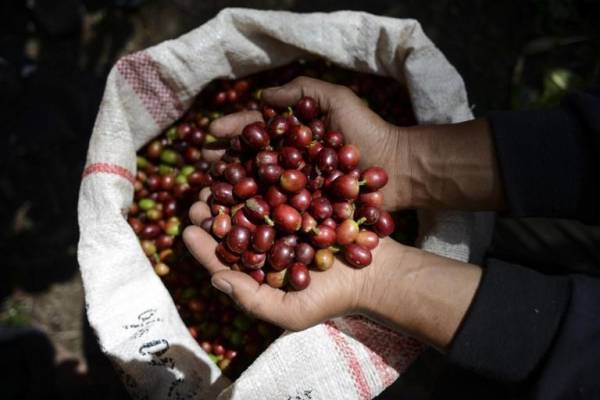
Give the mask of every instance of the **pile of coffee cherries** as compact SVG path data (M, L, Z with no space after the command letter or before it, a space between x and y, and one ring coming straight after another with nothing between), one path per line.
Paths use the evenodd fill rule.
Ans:
M340 252L347 263L356 268L367 267L372 261L371 250L378 246L379 238L394 232L395 224L390 214L382 209L383 195L379 190L388 182L388 175L382 167L373 166L361 171L358 167L361 152L357 146L346 143L342 132L329 130L321 118L321 112L315 99L303 96L293 108L281 113L270 107L263 108L263 115L268 123L256 122L246 126L239 137L233 138L225 160L214 162L210 170L213 180L209 204L214 216L201 224L220 241L216 251L220 260L236 269L245 271L259 283L265 282L275 288L305 289L310 283L309 267L324 271L332 266L335 252Z
M200 190L207 187L214 193L209 201L213 216L202 225L220 241L218 250L220 257L234 268L246 270L256 279L277 287L290 287L297 291L308 285L310 277L307 267L326 269L330 267L336 251L351 265L361 267L370 263L370 250L377 245L378 238L392 231L395 221L398 228L392 235L405 243L411 243L416 232L416 219L413 212L391 217L380 208L382 199L378 189L385 183L386 173L376 166L358 172L359 149L345 142L342 133L327 131L314 101L305 99L292 110L275 110L261 103L259 93L262 88L281 85L302 74L350 87L384 118L398 125L415 124L406 90L390 79L343 70L323 61L299 61L235 81L219 80L212 83L200 93L195 103L183 117L138 152L134 197L128 213L128 220L152 266L171 294L182 319L197 342L229 377L236 378L282 331L278 328L245 315L229 298L212 287L209 274L191 255L181 239L181 232L190 223L188 215L190 206L199 199ZM208 134L208 127L211 121L223 115L242 110L260 110L268 123L247 126L242 137L225 142ZM203 159L202 151L207 148L227 149L222 159L212 163Z

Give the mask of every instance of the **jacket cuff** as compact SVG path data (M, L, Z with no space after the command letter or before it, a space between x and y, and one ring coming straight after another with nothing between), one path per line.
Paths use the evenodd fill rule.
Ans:
M551 345L569 301L571 291L570 280L564 277L550 276L498 260L491 259L488 263L473 302L453 340L448 355L450 361L462 367L501 381L517 382L527 378L540 362Z

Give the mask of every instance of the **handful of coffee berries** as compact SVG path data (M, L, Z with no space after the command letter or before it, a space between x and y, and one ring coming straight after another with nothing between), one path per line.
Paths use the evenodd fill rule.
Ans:
M240 136L231 140L230 147L223 159L214 163L211 168L213 179L209 204L213 217L203 222L202 226L220 241L215 251L220 260L234 269L246 272L259 283L265 282L275 288L305 289L310 283L310 268L323 271L332 267L335 253L340 253L347 264L355 268L364 268L372 262L371 250L377 247L380 238L394 232L395 224L391 214L381 209L384 194L379 190L387 184L388 176L384 168L373 166L359 170L360 150L356 145L346 143L343 132L329 130L322 118L317 100L307 96L300 99L294 107L279 113L269 106L262 110L267 123L257 122L246 125Z
M387 78L342 69L323 60L299 60L290 64L235 80L216 80L203 89L184 116L138 151L133 200L127 218L153 268L172 296L180 315L191 335L228 377L236 379L263 350L281 334L281 328L254 319L235 306L229 297L212 287L208 271L193 258L181 239L181 232L189 223L189 209L199 198L200 190L215 185L213 199L209 201L213 216L202 225L221 242L219 249L221 260L275 287L299 289L309 284L310 269L325 270L331 267L335 252L346 257L358 266L366 265L371 251L394 224L387 213L379 210L383 199L377 188L385 185L385 172L376 166L361 172L356 169L360 152L353 146L346 147L342 133L327 132L315 101L306 99L291 110L276 110L261 103L259 93L262 88L282 85L301 75L308 76L346 86L360 97L378 114L391 123L401 126L413 125L415 121L407 91L399 83ZM267 124L254 124L240 137L225 142L209 134L210 122L224 115L245 110L261 111ZM394 215L397 228L393 233L395 239L408 244L413 243L417 228L415 212ZM203 158L203 151L208 148L228 149L220 161L210 162ZM249 232L236 228L230 239L225 240L235 225L246 228ZM355 198L356 184L352 177L358 181L358 194ZM334 185L340 176L350 175Z

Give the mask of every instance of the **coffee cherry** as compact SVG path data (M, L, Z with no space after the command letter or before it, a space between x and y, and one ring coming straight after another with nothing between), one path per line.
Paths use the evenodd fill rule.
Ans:
M321 120L314 120L309 123L309 126L312 132L313 136L313 140L319 140L324 136L325 132L326 131L324 122Z
M291 233L299 230L301 226L302 222L302 218L296 209L285 204L280 204L273 210L272 217L274 222L278 228L285 232Z
M375 191L385 186L388 180L388 176L385 170L380 167L375 166L367 169L363 172L361 178L364 182L364 186L366 190L371 191Z
M260 284L264 282L265 280L265 272L261 269L255 269L257 270L252 270L248 272L248 276L249 274L256 282Z
M358 197L360 188L359 183L356 179L348 175L342 175L333 182L331 186L331 191L337 196L342 199L349 200L353 200Z
M291 193L297 193L301 190L306 186L307 180L306 176L301 172L297 170L287 170L282 173L280 180L280 185L286 192Z
M239 182L242 178L246 177L246 172L242 164L238 163L231 163L226 165L225 169L223 174L225 178L230 184L234 185Z
M269 127L268 129L270 137L273 139L281 138L285 136L289 128L288 119L282 116L275 116L269 123Z
M395 229L395 223L393 217L386 211L382 210L379 218L377 222L373 226L374 231L376 232L379 237L384 237L390 235Z
M341 245L347 245L353 243L356 239L359 233L359 226L353 219L347 219L339 225L336 230L337 243Z
M323 174L328 175L333 172L337 167L338 163L338 159L337 152L333 149L328 147L324 147L318 154L317 159L317 165L319 169Z
M266 254L254 252L249 250L245 250L241 255L241 259L242 263L245 268L254 270L262 268L265 262L266 258Z
M343 136L342 133L335 131L328 131L324 136L323 140L324 140L325 145L332 148L337 150L343 146L345 141Z
M324 197L313 198L313 200L310 209L311 215L315 217L318 220L323 220L332 216L333 212L333 208L330 201Z
M239 226L233 226L227 235L225 239L226 244L228 249L232 252L236 254L241 254L249 245L251 237L250 231L246 228Z
M361 193L359 195L358 201L364 205L370 205L368 206L378 207L378 208L382 206L384 199L383 193L378 191L373 192Z
M252 237L252 245L254 250L258 252L263 253L269 251L273 245L275 241L276 232L274 228L268 225L264 224L256 227Z
M338 159L338 164L341 170L347 172L352 170L358 166L360 159L360 152L358 148L354 145L350 144L346 144L339 149L337 153Z
M270 250L269 255L268 261L271 267L276 271L280 271L288 267L288 266L294 259L295 255L293 247L289 246L284 243L280 242L276 242Z
M264 183L268 184L272 184L278 182L284 170L281 166L274 164L267 165L262 165L259 167L257 172L260 180Z
M236 202L233 193L233 187L231 184L223 182L215 182L211 187L211 191L213 198L216 203L228 206L234 205Z
M254 232L255 231L257 226L252 222L250 221L244 212L244 207L241 208L243 209L236 210L231 219L232 226L233 225L241 226L247 228L250 232Z
M309 208L312 199L310 192L306 189L301 189L298 193L289 198L289 204L300 212L303 212Z
M243 209L247 217L254 223L262 223L269 216L270 208L267 202L260 197L256 196L247 200Z
M274 186L270 186L267 190L265 194L265 199L268 204L271 208L275 208L277 206L286 202L288 198L286 194L281 191L278 187Z
M340 202L336 202L332 204L333 210L333 216L338 220L343 220L353 218L354 208L353 204L348 201L342 201Z
M230 216L224 213L220 213L220 214L216 216L213 220L212 227L212 232L216 237L220 238L224 238L228 234L231 229L231 220Z
M302 263L309 266L312 262L315 254L315 251L311 245L305 242L302 242L297 244L294 250L295 252L295 260Z
M322 271L326 271L333 265L334 261L334 256L332 252L328 249L320 249L315 252L314 260L316 268Z
M288 147L282 147L279 152L279 162L284 168L291 169L295 169L299 167L303 161L302 155L300 151L294 147L286 146Z
M361 230L355 239L355 243L369 250L372 250L378 246L379 242L379 238L377 234L371 231L367 230Z
M253 178L249 177L244 177L237 182L234 186L233 191L236 196L241 199L246 199L256 195L258 190L258 186L256 182Z
M298 117L304 121L310 121L316 118L320 112L319 107L317 102L313 97L305 96L299 100L296 104L294 108L294 112Z
M284 270L278 271L273 270L266 273L266 281L268 285L274 288L280 288L284 287L287 283L287 269L282 269Z
M225 264L230 265L239 261L240 260L240 256L239 255L234 253L227 249L223 241L216 246L215 252L220 261L224 263Z
M319 225L318 227L313 230L313 234L311 237L312 242L314 243L316 247L321 248L326 248L335 244L336 240L336 231L328 226Z
M363 268L369 265L372 260L372 256L369 250L357 244L350 244L345 247L344 252L344 257L347 263L356 268Z
M255 150L259 150L265 148L269 143L269 136L267 132L262 123L259 122L248 125L242 130L241 139L248 147Z
M298 262L294 262L288 269L288 280L290 284L294 289L298 290L302 290L306 288L310 283L310 274L305 264Z
M304 125L299 125L293 127L288 137L289 144L301 150L307 147L311 143L312 139L312 131L308 126Z
M372 225L377 222L379 218L381 213L379 208L374 206L366 205L362 205L357 211L357 218L364 220L364 225Z
M255 165L259 166L273 164L278 164L278 153L274 151L270 150L264 150L256 154L255 161Z

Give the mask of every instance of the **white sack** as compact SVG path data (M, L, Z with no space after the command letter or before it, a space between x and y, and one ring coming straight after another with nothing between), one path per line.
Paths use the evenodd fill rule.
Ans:
M111 71L90 142L79 198L80 240L78 254L83 279L88 317L104 351L112 360L134 398L145 399L296 399L371 399L392 383L420 353L422 346L413 339L394 333L361 318L340 318L298 333L286 333L268 348L236 382L229 382L190 336L179 315L169 294L151 267L125 217L127 208L132 201L137 150L182 115L199 91L215 78L236 78L284 64L309 55L322 57L348 69L390 76L407 84L418 122L423 123L457 122L472 119L462 78L425 35L417 21L380 17L358 12L300 14L227 8L201 27L179 38L122 58ZM482 216L470 213L447 212L439 215L422 215L422 246L433 252L464 261L481 252L489 228Z

